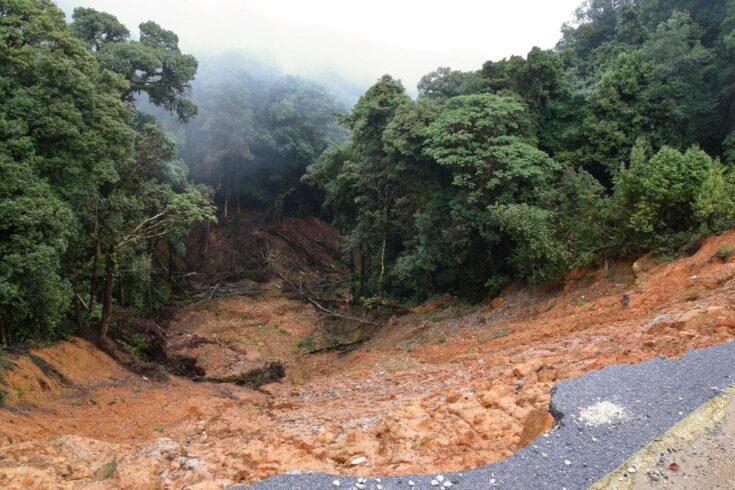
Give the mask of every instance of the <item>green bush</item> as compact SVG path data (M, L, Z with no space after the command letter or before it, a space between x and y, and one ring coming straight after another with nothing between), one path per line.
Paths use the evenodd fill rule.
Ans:
M724 262L726 262L733 253L734 251L735 253L735 248L730 246L723 246L718 248L715 254L716 258L717 257Z
M713 221L719 216L721 205L719 201L705 204L702 195L703 190L711 183L715 162L704 152L695 146L683 153L665 146L651 158L647 158L648 146L645 141L639 140L632 152L629 169L623 169L616 180L614 194L614 215L619 223L616 248L624 252L637 253L653 250L664 254L679 250L701 233L700 220L705 217Z
M107 479L111 478L114 474L118 467L117 459L115 454L113 456L109 461L104 464L103 469L102 475L103 479Z
M314 334L309 334L301 338L300 338L297 344L298 348L304 350L308 352L315 350L314 339Z

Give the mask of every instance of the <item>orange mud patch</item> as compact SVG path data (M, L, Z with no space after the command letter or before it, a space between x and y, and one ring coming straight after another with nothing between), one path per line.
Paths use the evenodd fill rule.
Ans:
M64 369L67 356L53 357L43 349L36 351L76 383L73 387L55 387L49 400L35 395L22 396L0 418L0 488L220 488L228 484L252 482L278 473L296 469L367 475L468 469L504 458L550 426L546 410L554 383L615 363L635 363L657 356L673 356L735 338L735 256L724 262L715 256L721 246L735 246L735 231L708 240L694 256L659 265L649 259L574 272L557 285L533 290L517 288L485 307L437 307L392 320L357 351L304 356L297 346L300 338L317 330L317 316L308 307L282 297L272 283L260 298L233 297L195 306L179 313L169 328L172 346L196 335L209 342L178 352L196 356L209 374L233 374L272 360L282 360L287 367L286 380L254 391L227 385L196 384L183 380L157 384L101 364L93 347L76 340L94 365L85 375ZM9 387L32 385L32 380L20 381L8 374ZM114 457L115 471L107 472Z
M269 283L263 287L261 294L254 298L239 296L219 299L205 304L184 309L176 314L168 329L170 339L167 347L170 354L195 357L209 376L232 376L263 366L266 362L278 361L292 367L296 358L304 352L299 349L299 342L307 336L316 334L319 317L309 305L283 297L278 283ZM295 369L289 369L289 379L303 379L304 374Z

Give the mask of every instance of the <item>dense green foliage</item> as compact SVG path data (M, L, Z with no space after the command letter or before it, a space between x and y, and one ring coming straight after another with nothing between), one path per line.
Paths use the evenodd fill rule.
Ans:
M345 139L348 133L338 124L338 114L346 111L329 92L319 84L279 73L237 55L204 60L198 76L193 85L192 97L200 112L194 120L186 123L168 117L159 109L143 104L143 109L163 119L169 131L177 137L181 157L188 167L193 180L213 187L215 200L220 206L225 219L234 208L238 211L243 207L265 209L279 216L283 212L318 213L323 197L315 189L299 182L307 166L311 165L326 148Z
M139 40L130 40L130 33L114 16L88 8L76 8L73 15L74 20L70 27L71 33L86 44L96 55L101 67L122 75L128 83L121 96L124 101L132 101L135 95L144 92L152 103L165 109L176 113L181 120L188 120L196 114L196 106L188 97L191 90L191 82L197 71L198 63L194 57L180 53L177 35L150 21L142 23L139 27L140 31Z
M735 63L735 0L589 0L580 7L573 22L564 26L562 39L554 50L533 49L526 56L486 62L477 72L463 72L442 67L422 78L417 101L409 100L400 82L385 75L363 95L345 122L352 135L351 141L328 149L302 179L325 192L325 205L333 214L353 258L356 293L422 299L445 290L474 297L494 292L509 280L544 281L604 256L654 251L668 255L682 251L700 234L721 232L735 221Z
M587 0L563 29L557 48L485 63L468 73L443 66L421 78L416 101L409 97L400 81L385 75L365 92L348 115L330 93L317 83L283 75L232 56L205 62L197 80L198 60L180 51L177 35L152 22L141 23L137 40L114 16L86 8L75 9L71 25L51 0L7 0L0 3L0 343L59 336L80 325L95 325L104 337L115 305L152 313L169 297L172 256L180 254L191 224L215 218L206 196L210 193L225 217L242 206L265 208L276 219L283 213L326 213L341 230L353 270L355 295L419 300L446 291L472 298L493 294L510 281L543 282L604 257L653 251L670 256L685 250L697 237L733 226L735 214L735 0Z
M176 166L173 148L157 124L137 114L130 101L137 90L148 90L152 100L183 115L192 114L190 103L181 99L193 74L191 61L170 79L157 86L139 86L134 79L143 68L124 67L123 59L141 56L165 65L176 50L175 35L147 22L141 29L141 48L134 54L125 28L111 16L84 9L75 12L75 23L67 27L63 13L49 0L10 0L0 6L0 343L52 337L64 333L74 324L98 323L102 337L106 334L113 303L125 304L122 276L130 280L130 293L152 282L151 256L158 240L179 237L192 222L210 217L211 211L205 197L183 179L171 180L169 169ZM130 298L146 311L155 307L134 294ZM110 52L131 48L113 64ZM147 42L145 32L157 40Z

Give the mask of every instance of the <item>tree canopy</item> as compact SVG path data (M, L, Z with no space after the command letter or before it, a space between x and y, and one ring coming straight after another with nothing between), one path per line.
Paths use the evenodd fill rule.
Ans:
M121 280L119 265L146 261L156 240L170 236L193 222L211 217L211 209L203 195L186 182L172 183L163 170L175 158L171 144L153 120L143 125L126 95L134 84L123 73L109 69L99 60L111 46L129 43L127 30L114 17L87 9L79 10L74 26L67 26L63 13L49 0L17 0L0 6L0 58L0 134L0 216L0 337L3 342L44 338L68 332L73 325L97 323L105 336L114 300L122 304L122 288L113 296L113 286ZM158 104L173 110L164 100L184 95L179 89L160 86ZM153 273L149 270L137 279L150 282ZM140 305L145 312L155 305Z
M668 257L685 252L701 234L721 232L735 223L735 0L586 0L563 29L557 46L488 62L468 72L441 66L420 79L417 99L410 98L401 81L386 74L369 87L349 112L323 84L287 75L232 55L199 62L180 50L178 35L151 21L140 24L137 39L115 16L89 8L75 9L71 24L50 0L13 0L0 7L0 343L60 336L80 326L95 326L104 338L118 308L133 308L148 315L157 312L171 294L171 267L159 258L180 255L191 224L215 219L216 204L223 219L244 207L257 208L275 220L288 213L326 216L339 228L353 273L351 284L356 297L386 296L414 302L447 292L474 299L494 294L512 280L531 284L556 279L571 269L615 256L655 252Z
M370 87L344 122L351 131L351 142L328 149L303 178L326 193L325 203L343 233L348 251L357 257L355 291L364 295L388 295L419 300L444 291L471 296L494 293L509 280L536 282L555 278L574 267L613 255L642 253L651 250L667 255L679 253L702 233L720 232L733 224L735 144L732 63L735 2L724 0L709 2L670 0L586 0L562 31L562 38L553 50L534 48L526 55L488 61L479 70L464 72L443 66L421 78L418 101L409 101L400 83L386 75Z

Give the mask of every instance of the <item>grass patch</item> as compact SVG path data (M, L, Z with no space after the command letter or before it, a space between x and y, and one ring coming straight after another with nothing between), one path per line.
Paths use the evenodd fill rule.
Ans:
M720 246L715 253L715 256L721 260L722 262L726 262L729 258L735 251L735 247L729 246Z
M12 363L8 360L5 354L4 350L2 346L0 346L0 384L4 384L3 372L11 367L12 367ZM7 400L8 392L6 389L0 388L0 407L4 406Z
M331 333L325 333L323 337L324 346L328 348L334 348L341 344L341 342L340 337Z
M308 352L311 352L315 350L314 339L314 334L309 334L305 336L300 338L297 344L297 347Z
M137 358L143 361L149 362L151 361L150 357L147 352L150 348L150 344L147 340L136 334L132 334L130 338L130 348L133 355Z
M164 428L161 426L159 426L155 428L154 431L161 433L165 432L164 431Z
M107 479L111 478L114 474L118 467L117 459L115 454L108 462L104 464L103 469L103 479Z
M12 366L12 364L7 358L4 351L3 347L0 346L0 372L1 372L8 369ZM0 373L0 377L2 376Z

